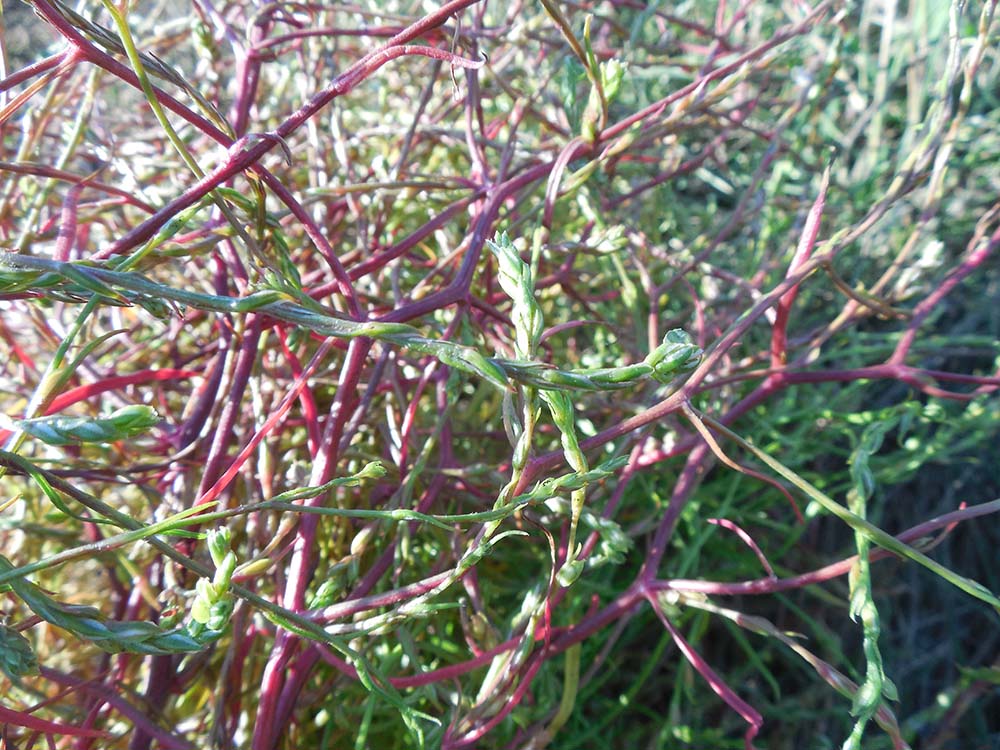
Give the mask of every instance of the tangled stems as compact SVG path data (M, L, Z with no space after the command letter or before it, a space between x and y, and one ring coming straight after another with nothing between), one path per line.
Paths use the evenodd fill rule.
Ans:
M70 498L94 512L97 518L103 518L119 527L142 533L144 538L149 533L140 522L66 481L38 467L21 457L6 451L0 451L0 467L33 478L52 500L55 492ZM338 639L332 637L309 620L281 607L243 587L234 583L229 586L229 591L236 597L246 601L262 611L282 626L290 630L324 642L351 653L350 649ZM152 535L148 543L161 553L202 578L212 579L216 573L212 569L174 549L171 544ZM354 481L352 476L343 480L347 482Z
M3 252L0 256L0 288L12 292L27 288L49 289L60 277L76 284L65 285L59 290L70 296L90 293L106 300L154 307L158 311L166 311L164 301L182 304L205 311L240 314L260 313L301 327L319 334L344 339L369 338L435 357L443 364L484 379L506 391L508 379L547 390L564 389L602 391L632 387L648 377L664 383L697 365L701 352L686 333L678 329L669 331L661 344L640 363L620 367L561 370L546 363L485 357L472 348L444 340L426 338L415 328L406 324L375 321L357 322L327 314L300 291L269 289L261 290L239 298L193 292L157 283L135 272L120 272L90 265L62 262ZM122 291L136 295L130 300L122 296ZM21 268L37 272L24 274Z
M684 661L705 677L671 696L671 726L622 731L622 742L670 744L685 723L688 745L729 743L731 723L703 726L706 707L720 696L755 732L791 732L781 705L724 682L754 665L721 664L715 621L744 629L767 665L774 649L801 656L826 686L857 701L859 736L869 716L905 746L887 708L878 638L895 624L873 609L884 593L874 561L893 551L925 568L927 541L888 532L913 523L886 515L885 491L931 461L941 466L995 434L993 328L952 293L960 284L989 289L998 215L948 180L985 185L990 115L970 95L990 72L988 12L973 37L957 3L943 33L900 38L921 21L883 25L884 61L854 53L872 43L868 16L838 13L833 4L694 4L682 19L648 3L604 3L589 17L575 7L450 2L415 20L372 6L196 4L191 26L147 27L139 12L112 14L117 34L51 0L32 3L70 45L62 56L4 79L4 117L26 113L0 199L0 222L19 250L1 263L8 429L32 460L0 453L0 464L35 481L3 505L24 521L1 580L68 591L80 560L141 541L153 555L119 557L154 594L181 566L197 574L187 625L142 623L144 602L115 575L99 608L114 618L35 599L47 614L93 619L107 630L78 631L117 651L135 628L149 643L181 630L206 645L194 658L116 656L97 675L83 674L94 724L114 710L136 727L132 750L166 737L157 716L207 745L253 725L250 746L535 746L587 743L595 714L617 721L652 694L662 701ZM826 624L858 614L865 661L861 686L842 677L843 653L818 657L776 625L717 604L714 597L790 591L848 573L855 560L813 569L829 522L848 526L858 553L849 606L824 610ZM63 689L51 670L34 677L20 627L44 666L52 652L29 618L6 632L10 669L32 690ZM838 459L871 422L893 425L880 449L861 442L872 480L863 502L840 503L847 470ZM213 569L190 558L199 543L165 535L218 526L232 529L234 568L223 553ZM615 666L654 636L681 656L653 660L632 685ZM775 482L807 498L807 535L772 493ZM996 511L987 501L915 527L927 533ZM214 639L213 597L241 601L231 627ZM142 722L119 707L146 674ZM56 377L44 377L48 342L63 338ZM82 91L101 98L95 113L75 113ZM991 594L960 575L967 591L992 604ZM357 486L336 480L373 469ZM81 488L101 483L103 504ZM141 521L147 497L159 520Z
M22 601L40 618L112 653L123 652L150 655L159 655L200 651L222 636L232 613L232 599L228 592L231 577L236 565L235 555L228 550L229 532L224 530L209 532L209 548L217 567L213 580L199 579L191 614L192 622L182 628L168 629L148 621L118 621L105 619L92 607L63 604L46 595L38 586L18 576L5 576L6 582ZM9 573L15 569L8 559L0 554L0 575Z

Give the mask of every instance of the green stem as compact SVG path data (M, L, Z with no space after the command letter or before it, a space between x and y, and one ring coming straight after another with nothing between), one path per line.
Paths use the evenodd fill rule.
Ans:
M991 605L1000 612L1000 600L987 588L976 581L959 575L855 514L822 492L798 474L786 467L718 421L703 414L699 414L702 420L749 451L770 468L830 513L840 519L854 530L862 533L874 543L893 553L922 565L966 593Z

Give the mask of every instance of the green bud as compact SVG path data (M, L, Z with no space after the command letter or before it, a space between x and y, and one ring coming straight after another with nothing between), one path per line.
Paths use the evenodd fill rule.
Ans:
M367 479L380 478L385 476L387 471L384 465L378 461L373 461L368 463L358 472L354 476L355 479Z
M132 437L148 430L160 421L159 415L150 406L132 405L121 408L102 418L47 417L21 420L14 420L15 425L26 433L50 445L68 445L80 442L105 443Z
M216 567L220 567L228 554L230 553L231 537L231 531L226 527L209 531L207 537L209 549L213 562Z
M184 629L180 629L162 634L156 640L156 644L159 653L165 654L172 653L194 652L200 650L204 647Z
M217 599L215 590L211 581L206 578L200 578L196 581L195 590L196 590L198 599L203 600L210 606Z
M445 341L437 341L425 351L437 357L443 364L467 373L481 376L502 390L508 390L507 377L503 369L472 348ZM411 347L420 350L424 350L419 347Z
M146 295L139 295L135 297L134 302L158 319L165 320L171 318L172 308L166 302Z
M351 543L350 552L352 556L357 556L362 554L367 548L375 531L375 526L372 524L361 529L354 537Z
M487 246L498 260L498 280L501 287L513 303L511 316L515 329L517 355L523 357L530 356L536 347L544 328L543 316L534 294L534 282L530 266L522 261L516 248L505 233L499 233L494 241L487 241Z
M24 676L38 673L38 663L29 641L15 629L5 625L0 625L0 668L12 681Z
M120 639L135 640L145 640L156 636L160 634L160 629L155 623L148 621L110 621L109 626L113 625L113 630L116 638Z
M596 89L592 88L588 96L588 102L581 119L581 135L585 142L593 144L597 141L598 129L602 110L600 97Z
M224 630L231 617L234 606L232 600L228 598L217 602L210 607L208 620L204 623L209 630L218 632Z
M237 567L233 574L243 578L251 578L261 574L267 570L274 564L274 560L269 557L262 557L247 562Z
M229 552L223 559L222 563L218 565L213 580L213 586L218 597L221 597L228 591L231 579L237 565L237 560L234 552Z
M320 609L328 606L334 602L341 588L340 580L333 578L329 578L323 581L308 603L308 609Z
M661 382L667 382L679 372L692 369L700 359L702 351L685 331L678 329L673 329L664 336L662 343L647 356L643 362L653 368L652 377Z
M627 71L628 65L615 58L600 63L599 68L606 101L610 103L617 95Z
M640 364L630 365L612 368L604 368L594 369L581 372L591 379L596 385L610 389L625 386L650 373L650 366L644 362Z
M518 411L514 402L513 395L510 391L505 391L501 403L501 409L502 419L506 434L511 445L517 445L524 429Z
M211 603L199 596L192 605L191 612L191 618L196 622L203 625L207 623L211 617Z
M579 578L583 571L585 564L584 560L574 559L565 563L558 572L556 578L560 586L567 588L573 584Z

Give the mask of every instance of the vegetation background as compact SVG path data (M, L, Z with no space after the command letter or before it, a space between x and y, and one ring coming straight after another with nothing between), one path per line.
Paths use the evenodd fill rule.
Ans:
M0 81L0 691L0 748L541 747L975 749L1000 748L998 525L1000 502L1000 74L996 2L763 0L287 3L281 2L4 2Z

